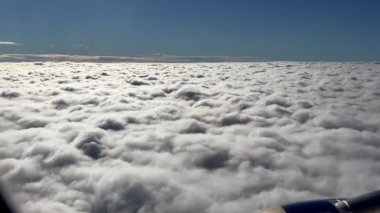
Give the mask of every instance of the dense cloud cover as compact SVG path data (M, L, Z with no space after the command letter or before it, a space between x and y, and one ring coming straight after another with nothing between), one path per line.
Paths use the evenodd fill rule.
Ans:
M201 213L237 213L258 212L265 207L306 199L351 196L380 188L380 65L375 63L294 63L288 62L254 63L129 64L63 63L46 62L42 63L1 63L0 68L0 172L2 181L12 193L22 212L56 212Z

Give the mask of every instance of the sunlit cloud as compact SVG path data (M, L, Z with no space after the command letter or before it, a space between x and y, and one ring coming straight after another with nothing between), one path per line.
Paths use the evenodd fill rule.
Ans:
M23 45L23 44L15 42L7 41L0 41L0 45Z
M380 63L350 63L269 62L233 63L60 63L43 60L59 61L65 59L107 61L115 58L99 57L47 55L39 58L34 55L10 55L20 61L34 60L30 63L2 63L0 75L0 178L4 183L21 212L81 212L104 213L110 212L181 213L259 213L261 208L300 200L343 196L348 197L379 187L380 125L379 99Z

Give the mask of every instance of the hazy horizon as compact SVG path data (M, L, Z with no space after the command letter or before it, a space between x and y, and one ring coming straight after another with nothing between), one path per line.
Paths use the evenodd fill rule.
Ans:
M104 63L241 63L274 62L299 62L322 63L379 63L380 60L265 60L248 56L218 56L196 55L192 56L172 55L162 55L140 56L124 56L102 55L91 55L47 54L0 54L0 63L5 62L74 62L79 63L83 62Z

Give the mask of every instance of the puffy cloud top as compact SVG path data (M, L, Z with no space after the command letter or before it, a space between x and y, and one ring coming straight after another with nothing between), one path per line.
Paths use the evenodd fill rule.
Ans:
M2 63L0 67L0 176L21 212L125 212L148 213L232 212L236 213L259 212L263 208L304 199L336 197L347 197L366 192L380 187L380 83L380 65L375 63L299 63L283 62L261 63L142 63L127 64L123 63L105 64L97 63L45 62L41 63Z

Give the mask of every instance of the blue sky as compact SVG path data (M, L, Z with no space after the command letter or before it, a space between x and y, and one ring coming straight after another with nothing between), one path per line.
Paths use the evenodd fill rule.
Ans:
M127 56L149 56L157 53L172 55L209 55L252 56L265 60L273 60L348 61L352 60L369 61L380 61L380 1L376 0L0 0L0 53L18 53L41 54L53 53L64 54L106 55Z

